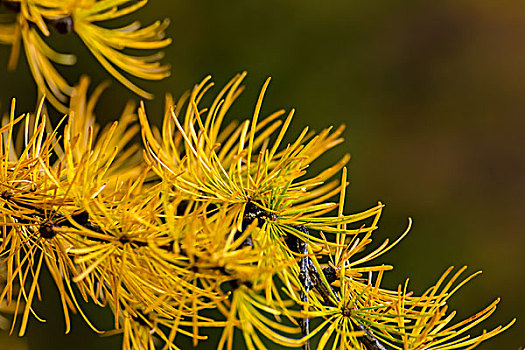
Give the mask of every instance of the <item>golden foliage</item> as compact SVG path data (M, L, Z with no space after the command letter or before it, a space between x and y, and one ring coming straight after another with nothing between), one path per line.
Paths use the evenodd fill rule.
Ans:
M380 203L360 213L344 214L347 156L313 177L306 171L310 163L340 142L343 128L322 130L318 135L305 129L287 145L284 140L293 115L281 110L263 117L262 103L269 81L265 82L251 120L222 126L227 112L242 90L243 73L234 77L208 106L202 106L203 97L213 88L209 76L174 104L169 96L161 129L150 126L143 104L138 110L138 125L133 106L128 104L119 120L100 131L92 111L103 86L96 89L91 99L86 96L88 81L85 77L72 91L68 116L52 129L41 105L35 114L16 116L14 102L0 129L0 215L2 222L0 267L6 278L1 287L0 302L15 309L11 332L18 326L20 336L25 334L29 317L40 319L32 307L34 299L42 297L38 279L43 267L49 270L59 291L68 332L70 312L83 313L73 291L77 290L83 301L110 307L114 315L114 329L101 331L84 316L92 328L107 335L123 334L123 349L178 349L176 336L192 337L194 344L207 339L199 330L215 326L223 329L218 348L232 349L237 328L249 349L264 349L269 342L288 347L308 348L313 338L320 348L361 349L383 349L383 343L396 349L444 349L471 348L509 328L513 322L470 339L465 333L494 312L498 299L476 315L453 325L454 312L448 313L447 300L476 274L460 281L462 269L450 278L451 268L421 296L410 292L406 283L391 291L382 287L382 277L392 266L374 265L372 261L396 245L408 231L391 244L387 241L375 249L369 249L384 205ZM92 22L120 12L102 6L104 0L90 10ZM140 132L144 146L135 145L132 138ZM311 333L308 325L311 320L319 320ZM36 13L35 23L46 24ZM116 6L124 1L107 1ZM342 172L341 181L332 178Z
M1 1L7 9L7 20L0 24L0 43L12 46L8 68L13 71L16 67L21 47L23 47L30 69L40 94L46 97L60 112L66 112L68 98L73 92L73 88L57 70L55 64L71 66L77 62L76 55L60 53L54 50L46 41L49 37L75 33L82 41L97 60L112 76L129 89L142 97L152 99L152 95L129 80L123 73L143 79L152 80L160 80L170 75L170 66L158 63L163 56L161 52L143 56L132 55L127 49L140 50L158 50L170 44L171 39L165 37L164 32L169 23L169 20L159 21L143 28L137 20L120 28L109 28L102 26L101 22L114 20L133 13L146 5L147 0L136 1L130 0L15 0L11 1Z

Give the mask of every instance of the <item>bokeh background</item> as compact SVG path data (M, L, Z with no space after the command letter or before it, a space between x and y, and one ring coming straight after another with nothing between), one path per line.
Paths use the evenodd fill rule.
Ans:
M313 171L321 169L348 152L352 154L347 212L364 210L380 201L386 204L377 239L394 238L405 230L408 215L415 220L411 233L381 260L397 266L384 281L392 288L410 276L411 286L417 293L431 285L447 267L468 265L470 273L481 269L484 273L466 286L451 301L452 309L458 309L458 320L476 312L496 298L503 297L496 313L475 332L518 318L517 324L500 336L483 344L479 349L517 349L525 344L525 271L523 218L525 214L525 51L525 1L448 0L436 1L404 0L375 2L334 0L323 2L307 0L177 1L151 1L139 15L145 24L159 17L169 17L172 21L167 33L175 40L166 51L166 61L172 65L172 76L164 81L142 83L158 97L146 103L149 117L160 121L164 91L178 95L210 73L220 86L237 72L248 70L247 89L230 115L232 119L250 117L260 87L268 75L273 77L263 108L268 113L278 108L296 108L297 112L290 135L296 135L306 124L318 131L330 125L346 124L345 143L312 166ZM53 285L48 281L43 291L46 302L38 305L39 314L47 319L47 325L31 320L27 337L20 340L0 332L0 349L119 349L119 338L100 338L87 328L79 318L74 320L72 334L64 336L62 314ZM6 112L11 97L18 97L18 111L33 111L36 103L36 93L25 59L21 58L17 71L12 74L0 69L0 111ZM89 74L95 83L110 78L72 35L61 40L56 47L78 53L80 62L75 69L62 70L71 82L77 81L80 71ZM114 82L98 104L97 115L102 123L117 118L125 100L136 97ZM110 325L106 313L87 307L100 326ZM0 47L0 67L6 67L9 48ZM186 342L183 349L192 347Z

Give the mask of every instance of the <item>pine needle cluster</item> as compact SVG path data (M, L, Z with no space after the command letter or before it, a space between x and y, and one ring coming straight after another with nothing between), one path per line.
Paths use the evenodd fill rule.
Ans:
M129 50L155 50L163 48L171 43L171 39L165 37L164 32L170 21L166 19L141 28L140 22L135 21L127 25L115 28L103 26L104 22L115 20L135 12L147 4L146 0L0 0L0 43L12 46L8 66L9 71L16 69L21 49L23 47L28 64L41 96L45 96L54 107L65 113L67 109L67 102L73 91L73 87L60 73L54 65L73 66L78 60L74 54L56 52L46 41L56 36L75 34L87 48L105 70L126 87L143 98L151 99L153 96L130 81L127 75L150 80L160 80L170 75L170 66L158 63L163 56L162 52L146 55L134 55Z
M382 286L383 275L394 267L373 262L392 248L407 234L410 227L391 244L388 240L374 249L370 248L384 204L379 203L361 213L345 214L348 155L316 175L307 171L311 162L342 142L343 127L313 133L307 127L288 144L284 141L294 113L281 110L265 116L262 106L269 80L264 84L251 119L224 125L227 113L242 91L245 73L238 74L206 104L213 85L209 76L176 101L169 94L161 127L151 126L144 105L127 104L119 120L101 129L96 120L93 109L104 87L100 86L88 97L89 80L85 76L74 88L62 90L48 60L30 63L37 85L54 105L62 106L59 91L71 96L65 117L52 127L42 100L35 113L17 114L14 100L0 127L0 307L13 314L9 331L25 335L30 317L42 320L32 304L44 294L38 282L43 269L48 269L59 292L66 328L69 333L71 313L79 313L94 331L105 335L122 334L122 349L179 349L178 339L189 336L195 345L207 339L202 329L221 328L217 349L232 349L241 338L248 349L272 348L272 344L301 349L318 348L373 350L384 349L469 349L511 327L513 321L471 338L469 330L493 314L499 299L465 320L454 322L455 312L448 311L447 300L478 273L461 278L466 268L448 270L420 296L410 291L407 281L392 291ZM136 10L147 1L106 0L94 2L2 1L18 9L16 23L0 29L0 39L13 45L22 36L26 50L37 45L46 58L64 59L46 46L36 33L71 16L75 30L105 68L119 80L119 73L109 68L107 59L125 71L128 59L117 51L123 47L144 48L143 43L162 36L163 24L139 29L137 25L106 32L92 23ZM101 330L81 309L86 302L113 310L114 328ZM121 46L96 41L102 37L117 39ZM169 41L158 40L157 47L165 46ZM149 68L150 58L141 60Z

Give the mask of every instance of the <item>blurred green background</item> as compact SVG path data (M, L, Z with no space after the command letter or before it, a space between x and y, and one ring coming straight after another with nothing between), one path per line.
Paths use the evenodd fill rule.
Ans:
M479 349L517 349L525 344L525 326L521 317L525 310L525 286L524 231L521 220L525 214L525 47L525 1L385 1L381 2L331 1L191 1L152 1L138 15L146 24L162 16L173 20L167 32L175 41L166 51L166 59L172 66L172 77L161 82L140 83L158 96L146 103L149 117L159 122L163 108L163 93L168 91L178 95L208 74L212 74L218 85L224 85L237 71L248 70L247 89L230 115L233 120L251 116L259 88L267 76L273 77L263 108L268 113L278 108L298 109L290 135L296 135L306 124L318 131L330 125L346 124L345 143L312 166L313 171L321 169L348 152L352 154L347 212L363 210L381 201L387 205L376 238L396 237L405 230L408 215L415 220L411 233L381 260L395 265L396 269L387 275L385 283L393 288L410 276L412 289L418 292L431 285L447 267L468 265L470 273L481 269L484 273L466 286L451 301L451 307L458 310L457 321L478 311L497 297L503 297L498 309L475 333L518 317L517 324L503 334L483 344ZM43 291L46 302L38 305L39 315L47 319L47 325L31 320L27 336L20 341L0 335L0 349L14 349L27 343L30 349L119 349L119 338L99 338L76 318L70 336L63 336L63 318L53 285ZM18 97L18 112L34 110L37 94L23 57L16 72L0 71L0 111L6 111L11 97ZM95 84L109 77L79 43L78 38L72 37L56 46L79 54L79 63L76 68L62 70L73 83L82 71L91 75ZM135 96L114 82L97 107L100 122L116 119L126 100ZM10 48L0 47L0 67L6 67ZM100 311L88 308L89 314L102 315Z

